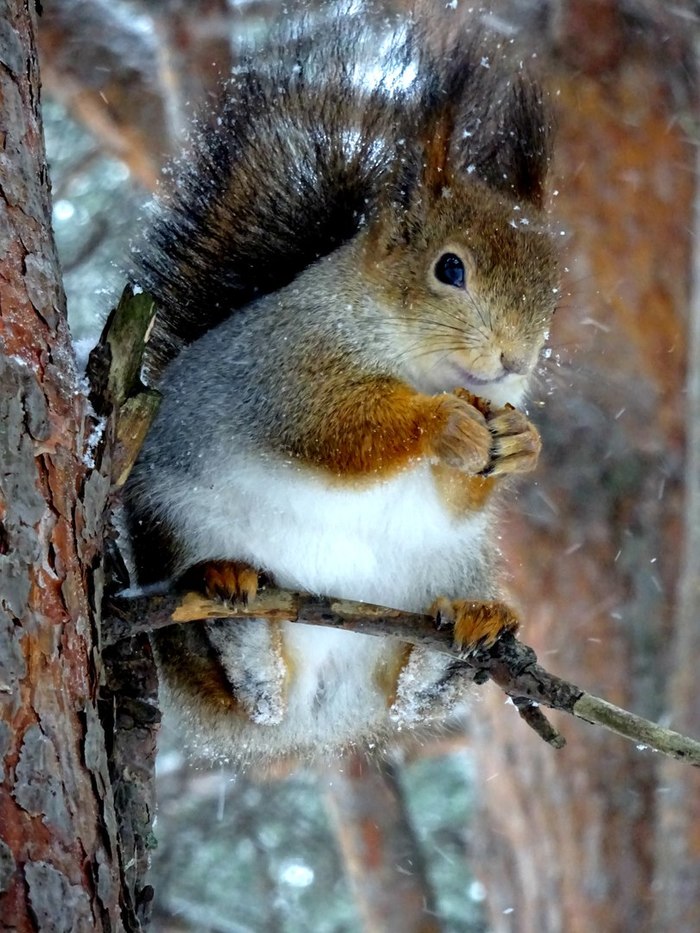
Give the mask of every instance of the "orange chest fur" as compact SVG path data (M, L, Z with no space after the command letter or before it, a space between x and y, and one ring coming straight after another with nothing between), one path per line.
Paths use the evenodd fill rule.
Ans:
M431 470L437 494L447 512L456 518L465 517L471 513L479 511L485 507L488 502L493 491L496 480L490 477L469 475L459 470L442 465L438 464L432 466Z
M438 500L447 514L455 519L465 518L484 509L489 502L497 481L496 477L474 476L457 469L440 464L433 464L430 468L430 474ZM387 478L387 471L378 470L371 474L360 475L323 472L324 483L331 488L338 490L342 489L360 491L368 489L377 482L384 482L399 471L394 469ZM408 464L403 467L409 470L415 465Z

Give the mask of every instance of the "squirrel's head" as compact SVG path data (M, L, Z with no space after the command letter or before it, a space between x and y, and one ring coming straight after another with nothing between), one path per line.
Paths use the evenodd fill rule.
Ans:
M498 405L520 402L544 344L556 302L558 281L556 254L543 210L544 186L550 151L550 123L538 85L520 78L510 83L500 100L497 119L486 112L475 135L468 128L474 117L459 111L460 92L452 86L467 80L458 72L448 83L440 74L437 90L431 86L418 104L419 126L411 148L397 154L395 176L373 222L363 236L365 271L372 284L374 300L386 315L386 336L395 350L399 373L422 392L450 391L460 385Z
M397 237L392 217L367 233L364 261L376 304L386 316L385 336L395 350L399 373L419 390L433 393L463 387L499 405L520 402L546 337L557 298L558 273L555 249L541 213L531 201L515 202L495 192L483 182L452 179L437 199L427 197L402 218L403 236Z

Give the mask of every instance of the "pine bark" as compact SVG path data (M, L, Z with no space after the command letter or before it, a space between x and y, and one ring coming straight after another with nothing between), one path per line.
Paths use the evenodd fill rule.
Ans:
M0 155L0 912L5 927L21 933L38 930L95 931L124 929L117 825L104 736L96 702L100 678L98 626L102 584L100 569L104 510L109 487L109 476L93 464L100 425L89 416L75 367L65 315L65 301L51 230L50 195L39 108L39 78L34 40L36 13L29 0L0 0L0 110L3 115Z

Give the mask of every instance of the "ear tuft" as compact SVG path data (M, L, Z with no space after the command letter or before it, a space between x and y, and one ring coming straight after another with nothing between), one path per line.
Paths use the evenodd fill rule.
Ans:
M541 208L543 203L546 177L552 152L553 120L545 101L542 89L535 81L521 74L513 81L508 91L500 118L490 137L482 138L480 145L468 146L464 154L465 165L471 165L479 177L498 190Z
M417 59L417 79L412 101L409 134L413 140L397 161L393 200L396 206L413 208L425 196L438 197L457 175L473 174L493 188L516 199L541 207L552 145L552 120L540 85L517 64L514 51L474 26L468 30L446 31L439 36L417 30L407 46Z

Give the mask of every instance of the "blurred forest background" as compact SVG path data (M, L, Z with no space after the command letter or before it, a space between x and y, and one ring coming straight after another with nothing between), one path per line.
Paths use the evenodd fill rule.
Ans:
M477 14L454 0L455 16L479 15L506 37L519 37L537 58L556 104L559 128L551 198L552 223L561 240L565 292L530 408L545 440L541 467L510 502L501 527L512 595L525 621L523 636L548 668L629 709L695 735L700 734L700 694L695 683L700 646L700 377L696 61L700 7L691 0L499 0ZM184 759L179 738L163 728L153 874L155 930L224 933L350 933L356 931L525 931L696 931L700 929L700 774L581 723L557 720L569 743L556 753L522 725L496 689L489 685L465 729L373 768L358 760L245 776ZM275 0L48 0L38 23L45 129L52 180L54 221L74 337L83 356L122 287L130 237L168 159L180 150L193 114L209 119L218 83L235 66L240 42L255 41L286 8ZM374 15L404 14L413 5L394 0ZM319 18L333 12L335 3L310 6Z

